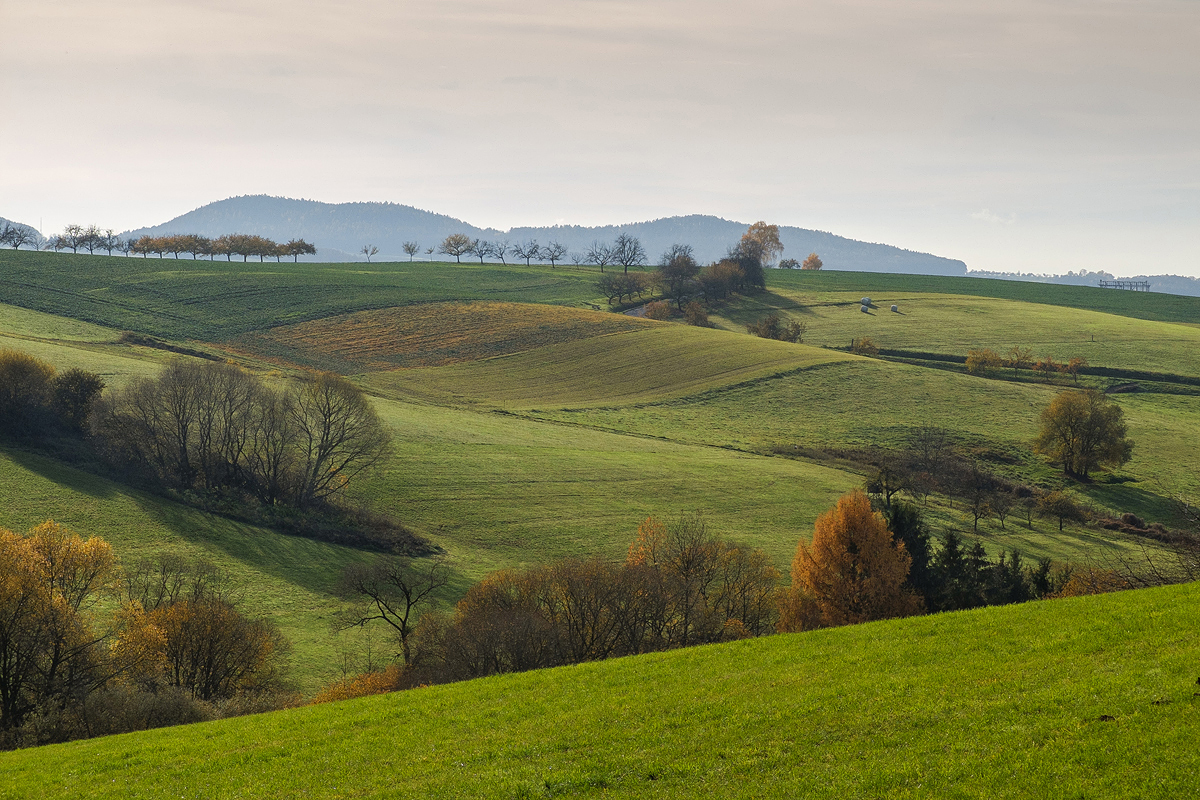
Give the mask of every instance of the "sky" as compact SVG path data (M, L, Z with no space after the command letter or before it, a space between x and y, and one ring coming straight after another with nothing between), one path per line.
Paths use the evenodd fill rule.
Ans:
M205 204L239 194L268 194L332 202L389 201L443 213L483 226L613 224L695 213L797 226L964 260L970 269L1050 273L1101 269L1117 274L1200 274L1200 0L1003 0L831 0L827 2L661 0L0 0L0 215L56 232L72 222L122 230L157 224Z

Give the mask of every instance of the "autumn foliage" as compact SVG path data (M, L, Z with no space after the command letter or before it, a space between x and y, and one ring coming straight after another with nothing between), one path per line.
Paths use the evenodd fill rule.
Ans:
M131 591L148 572L124 574L109 544L96 537L85 540L50 520L22 535L0 529L0 747L41 743L204 718L209 714L190 702L232 698L244 692L273 690L285 644L271 626L243 617L226 597L191 584L169 570L158 572L173 591L136 593ZM142 599L157 598L147 610Z
M770 633L776 617L775 594L779 576L763 552L725 542L713 536L699 516L685 515L669 523L652 517L643 522L623 564L611 564L598 559L570 559L526 570L504 570L491 574L470 589L451 614L425 614L417 627L413 669L408 681L443 681L568 664Z
M906 586L911 560L902 543L894 542L883 517L871 509L870 501L861 490L841 497L835 507L817 518L811 546L799 543L792 567L792 586L781 608L780 630L791 631L823 626L835 626L916 614L922 611L922 600Z

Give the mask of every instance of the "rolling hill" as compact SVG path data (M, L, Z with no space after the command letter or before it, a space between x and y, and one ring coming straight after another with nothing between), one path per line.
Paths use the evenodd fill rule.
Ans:
M536 239L544 244L554 239L576 252L584 252L593 241L610 242L623 232L639 237L653 262L675 242L691 243L701 261L719 259L740 237L749 225L702 214L599 227L568 226L519 227L506 231L478 227L452 217L392 203L328 203L260 195L236 197L211 203L163 223L127 232L129 236L195 233L212 237L235 232L254 233L282 241L301 237L322 247L352 254L368 243L380 247L382 259L408 260L401 247L405 241L417 241L423 248L435 247L451 234L461 233L474 238L520 242ZM947 275L964 275L967 267L963 262L886 245L852 240L829 233L782 225L779 233L787 255L801 260L810 252L819 252L828 269Z
M881 347L962 356L967 347L1025 345L1062 358L1083 352L1096 367L1139 367L1199 378L1192 360L1200 300L964 278L844 273L771 273L769 289L714 308L715 331L594 311L596 271L563 268L441 263L371 265L204 262L0 251L0 279L13 305L0 306L0 346L23 348L58 365L96 369L113 386L180 356L166 349L130 344L120 331L133 330L259 370L283 373L315 367L348 374L371 393L377 410L396 435L392 456L377 474L353 488L349 498L403 522L445 552L454 566L454 583L438 600L448 604L489 571L571 556L621 557L644 517L700 510L719 536L761 548L784 569L798 541L810 535L813 520L842 493L863 481L862 468L822 452L899 446L921 425L944 426L958 446L1010 478L1046 488L1064 485L1061 475L1029 450L1038 412L1063 386L1012 375L968 376L953 362L861 358L843 352L850 339L871 335ZM8 487L32 487L20 504L0 504L0 525L19 529L52 515L83 532L118 531L132 504L147 509L149 538L124 539L135 554L150 542L215 554L251 585L260 569L274 576L261 606L297 639L296 672L305 688L319 685L337 643L322 618L340 602L331 592L338 568L355 555L333 550L267 567L263 556L227 545L241 536L288 552L289 538L146 496L130 501L119 487L6 446ZM1136 444L1134 460L1118 473L1072 489L1100 510L1174 524L1174 495L1200 492L1194 432L1200 421L1200 398L1185 385L1145 382L1138 393L1114 395L1127 414ZM983 522L977 533L959 505L934 497L925 510L936 534L954 529L981 540L992 552L1017 547L1027 557L1081 562L1114 553L1139 554L1145 540L1084 525L1058 531L1052 520ZM757 339L744 334L744 325L771 311L809 323L805 346ZM862 294L882 306L870 315L857 310ZM1087 385L1108 386L1109 377L1084 375Z

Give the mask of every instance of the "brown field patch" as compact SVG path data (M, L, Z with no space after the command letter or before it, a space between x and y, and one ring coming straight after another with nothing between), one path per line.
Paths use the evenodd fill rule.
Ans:
M438 366L527 351L543 346L643 328L656 324L622 315L557 306L495 302L445 302L364 311L246 334L230 342L231 348L260 357L349 374L401 368Z

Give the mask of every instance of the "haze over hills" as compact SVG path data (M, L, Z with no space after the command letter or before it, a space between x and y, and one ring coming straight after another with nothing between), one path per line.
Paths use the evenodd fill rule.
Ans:
M749 224L706 215L693 215L626 224L595 227L573 226L522 227L504 231L478 227L452 217L393 203L363 202L334 204L261 195L236 197L211 203L162 224L129 232L130 236L194 233L212 237L235 232L263 235L282 242L299 236L318 245L318 260L340 257L351 258L366 243L380 248L379 259L407 259L401 247L405 241L417 241L423 249L436 246L450 234L462 233L474 238L520 242L536 239L542 243L554 240L566 245L572 253L584 251L593 241L610 242L623 232L639 237L653 263L673 242L692 244L701 263L718 259L740 238ZM801 260L811 252L819 253L827 269L942 275L964 275L968 269L963 261L906 250L888 245L861 242L824 232L780 225L780 238L785 247L785 256Z

